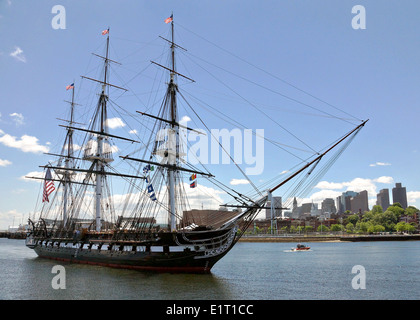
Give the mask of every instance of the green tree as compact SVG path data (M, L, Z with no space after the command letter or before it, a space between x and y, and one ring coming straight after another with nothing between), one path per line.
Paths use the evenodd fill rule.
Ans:
M412 216L416 213L420 211L420 210L413 206L409 206L405 211L404 214L408 216Z
M348 223L346 226L346 231L349 233L353 233L355 228L354 224L352 223Z
M412 232L416 230L415 226L412 225L403 221L399 222L395 225L395 230L398 232Z
M373 226L374 225L370 222L366 222L360 221L356 223L356 231L360 233L367 233L369 228Z
M314 228L313 226L305 226L305 232L312 232Z
M330 231L341 231L343 230L343 226L340 224L332 224L330 228Z
M396 217L398 219L404 214L404 210L400 204L398 203L394 203L392 206L388 207L386 211L391 211Z
M354 226L359 220L359 216L356 214L352 214L354 215L350 215L347 219L348 222L353 224Z
M395 211L390 210L386 210L383 214L381 218L381 224L385 227L386 231L392 231L395 229L395 225L398 223L400 216L400 212L401 211L397 210L397 214Z
M406 231L406 227L407 223L403 221L399 222L395 225L395 230L398 232L402 232Z
M375 214L371 211L366 212L363 216L362 219L363 222L367 222L373 220L373 219L375 216Z
M407 229L408 232L412 232L416 231L417 228L415 228L417 227L411 224L408 224Z
M385 231L385 227L381 225L370 225L368 228L367 232L370 233L376 233L383 232Z
M329 228L328 227L324 225L320 225L317 229L318 232L328 232L329 230Z
M374 214L379 213L383 213L383 210L381 206L379 205L374 205L372 208L371 212Z

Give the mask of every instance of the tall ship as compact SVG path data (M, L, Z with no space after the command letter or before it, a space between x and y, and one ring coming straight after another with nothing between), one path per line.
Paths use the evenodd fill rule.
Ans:
M41 191L36 210L29 220L30 226L25 246L34 250L39 257L69 262L148 271L169 272L209 273L213 266L231 250L262 210L274 210L272 195L283 186L298 178L314 176L314 170L320 166L320 162L336 149L333 159L337 158L367 121L362 121L345 134L303 162L285 177L273 181L271 186L262 190L255 186L239 165L233 164L254 189L253 197L235 190L219 180L204 166L187 162L184 140L185 131L199 135L204 133L181 123L178 106L179 98L185 99L177 83L179 78L194 81L177 71L176 64L176 50L186 50L174 42L174 24L172 16L167 22L171 26L170 39L161 38L169 50L169 58L166 65L151 61L154 67L162 69L167 75L166 90L157 112L153 114L147 110L137 110L128 116L138 118L138 123L146 134L140 139L115 135L109 131L111 120L110 113L111 93L127 90L110 82L110 66L119 62L110 59L110 29L104 30L102 34L106 38L105 53L101 55L95 54L95 59L103 60L101 78L97 79L83 76L84 80L96 83L98 99L93 105L88 123L81 123L75 120L75 84L70 85L67 89L72 91L69 116L60 126L64 129L65 135L60 152L47 154L55 159L42 167L44 171L41 181ZM198 179L219 187L233 200L224 204L225 208L235 208L220 211L211 219L200 219L189 211L189 188L196 189ZM115 184L124 185L125 193L116 195L112 191ZM119 166L112 166L117 159L132 170L122 173ZM127 147L120 151L115 146L115 141L123 141ZM75 135L80 136L80 144L74 144ZM198 113L193 111L202 124L207 128ZM121 107L113 103L112 113ZM116 149L121 153L115 160ZM119 207L117 211L116 205L117 197Z

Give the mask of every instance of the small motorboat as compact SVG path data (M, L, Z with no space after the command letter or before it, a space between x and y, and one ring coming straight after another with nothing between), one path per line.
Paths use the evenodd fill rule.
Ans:
M310 250L310 247L306 247L308 246L301 244L299 244L295 247L297 248L293 248L290 250L295 251L305 251Z

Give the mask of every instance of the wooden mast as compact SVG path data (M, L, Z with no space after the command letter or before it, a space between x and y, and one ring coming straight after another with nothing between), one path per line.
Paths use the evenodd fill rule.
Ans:
M168 164L176 166L178 142L178 127L173 124L177 121L176 98L176 85L174 81L175 73L175 57L174 34L174 30L173 15L172 13L171 30L171 53L172 69L170 73L169 93L170 95L170 119L172 123L169 131L168 140L169 143L168 148L171 150L168 150ZM175 194L175 170L168 169L169 193L169 206L170 210L169 219L169 226L171 231L175 231L176 227L176 217Z
M63 227L67 226L66 225L67 219L67 209L68 195L70 184L70 172L67 170L65 170L64 175L64 188L63 211ZM67 156L65 160L65 168L68 169L73 167L73 130L68 127L67 140ZM74 102L74 84L72 90L72 95L70 115L70 120L69 125L70 127L73 125L74 107L75 103Z
M101 231L101 213L102 191L102 182L104 174L103 149L103 135L99 134L97 137L97 150L96 171L98 172L96 175L96 196L95 207L96 229L97 232ZM102 92L100 98L100 132L105 134L105 128L104 123L106 120L106 102L108 98L105 92L106 85L107 81L108 65L109 43L109 27L108 29L106 47L106 55L104 63L104 80L102 86Z

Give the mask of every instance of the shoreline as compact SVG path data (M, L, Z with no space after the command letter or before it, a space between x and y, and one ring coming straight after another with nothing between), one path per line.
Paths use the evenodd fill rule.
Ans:
M317 242L350 242L373 241L416 241L420 240L420 235L416 234L417 235L366 235L344 236L277 236L266 235L258 236L242 236L239 240L239 242L274 242L285 243L296 242L300 243Z

